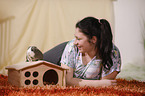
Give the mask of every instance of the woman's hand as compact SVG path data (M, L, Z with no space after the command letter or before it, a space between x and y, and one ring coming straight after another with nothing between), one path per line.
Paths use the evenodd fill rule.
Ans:
M119 72L115 71L110 74L102 78L103 79L114 80L116 77L118 73Z
M100 80L100 86L113 86L117 85L117 81L116 80L112 80L102 79L104 80Z
M85 80L81 79L80 83L79 81L79 86L83 86L81 87L85 86L96 87L101 86L105 87L106 86L112 86L117 85L117 81L115 80L106 80L108 79L104 80Z

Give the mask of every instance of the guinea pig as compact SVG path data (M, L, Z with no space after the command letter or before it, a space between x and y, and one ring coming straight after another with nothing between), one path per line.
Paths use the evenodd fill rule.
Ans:
M36 61L41 60L43 60L43 53L35 46L29 46L27 50L26 57L26 62Z

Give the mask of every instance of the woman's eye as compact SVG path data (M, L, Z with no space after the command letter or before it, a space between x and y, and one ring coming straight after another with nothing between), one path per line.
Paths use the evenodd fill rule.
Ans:
M81 40L81 39L75 36L76 41L77 40Z
M77 40L80 40L78 37Z
M79 38L77 38L77 40L82 40Z

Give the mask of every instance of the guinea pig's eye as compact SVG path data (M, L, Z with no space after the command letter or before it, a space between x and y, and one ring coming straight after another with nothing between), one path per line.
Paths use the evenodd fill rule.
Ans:
M34 51L32 48L31 51Z

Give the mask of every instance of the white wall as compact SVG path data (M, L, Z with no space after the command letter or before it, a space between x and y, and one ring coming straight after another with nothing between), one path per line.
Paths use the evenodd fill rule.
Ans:
M118 47L120 49L122 60L122 69L128 69L133 66L131 64L132 64L136 66L137 64L140 68L141 67L145 68L145 63L144 59L145 53L143 42L143 30L145 35L145 32L143 22L145 22L145 0L116 0L114 1L114 5L115 23L115 36L114 34L115 43ZM129 67L126 68L125 64L126 65ZM130 63L131 66L128 66ZM136 71L134 70L129 70L132 71ZM124 70L122 71L127 71L125 70ZM144 73L145 75L145 70ZM144 78L143 80L145 80ZM128 75L129 77L129 74Z

